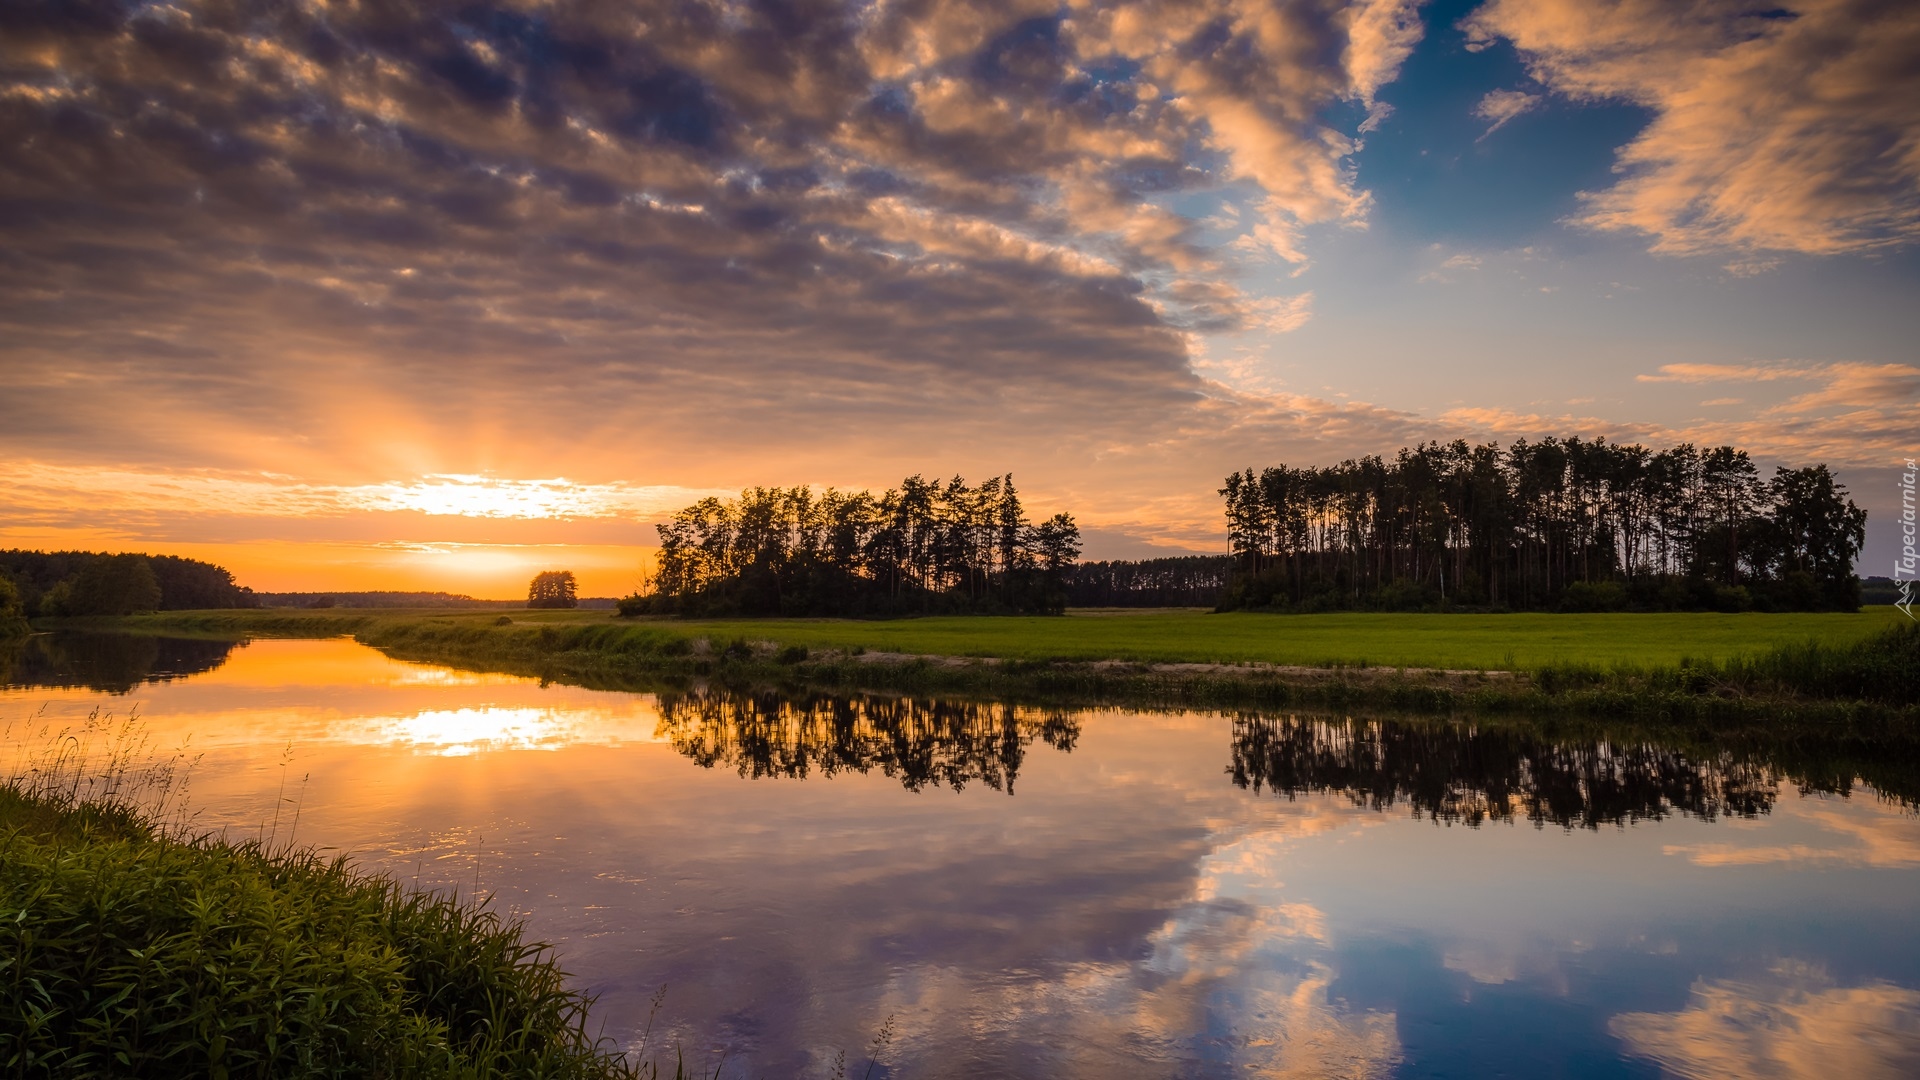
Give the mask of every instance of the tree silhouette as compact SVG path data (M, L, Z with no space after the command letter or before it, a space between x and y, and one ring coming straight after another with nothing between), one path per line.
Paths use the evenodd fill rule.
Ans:
M1853 562L1861 546L1865 516L1824 466L1781 471L1764 484L1747 452L1732 447L1675 446L1664 451L1573 437L1511 444L1430 443L1327 467L1250 469L1228 476L1221 490L1230 546L1240 565L1221 606L1310 610L1344 607L1419 608L1458 604L1537 609L1858 608Z
M960 476L941 483L915 475L882 494L754 487L732 500L708 498L684 509L659 528L662 547L654 596L627 598L622 613L789 615L877 615L949 612L1058 612L1065 606L1064 580L1079 552L1079 533L1070 515L1059 514L1038 526L1030 526L1010 474L971 487Z
M536 575L530 582L527 606L531 608L574 608L578 606L576 579L571 571L546 571Z

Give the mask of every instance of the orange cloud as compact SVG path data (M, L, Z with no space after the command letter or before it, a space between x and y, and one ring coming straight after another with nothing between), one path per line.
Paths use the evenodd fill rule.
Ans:
M1519 49L1532 74L1553 91L1581 100L1623 100L1650 108L1655 119L1619 153L1614 185L1586 195L1577 222L1594 228L1638 232L1653 238L1652 251L1682 255L1725 250L1829 254L1887 247L1920 238L1920 7L1867 0L1792 0L1769 12L1737 0L1490 0L1463 23L1479 44L1503 37ZM1735 274L1766 266L1749 260L1729 265Z

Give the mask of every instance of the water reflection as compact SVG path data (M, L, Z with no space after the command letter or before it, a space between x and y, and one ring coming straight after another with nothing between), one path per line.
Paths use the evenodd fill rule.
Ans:
M145 683L164 682L210 671L223 665L239 642L105 633L62 632L36 635L0 648L0 685L22 688L55 688L78 687L111 694L124 694Z
M1102 1078L1112 1076L1749 1076L1913 1075L1920 1030L1920 819L1899 799L1837 795L1872 773L1877 790L1916 791L1912 738L1859 725L1845 739L1782 727L1681 738L1616 726L1475 727L1172 711L1074 711L855 696L613 692L394 661L348 640L250 643L216 669L111 698L77 683L0 691L0 717L45 725L138 706L158 745L205 751L191 778L199 826L256 835L287 805L298 805L299 837L432 887L480 888L550 941L599 1002L595 1022L630 1045L644 1029L710 1070L724 1052L726 1077L821 1076L867 1072L860 1052L890 1015L898 1035L875 1076ZM1426 818L1484 826L1436 830Z
M717 689L660 696L660 732L679 752L705 767L727 766L744 778L830 776L847 772L866 773L876 768L911 791L944 785L958 791L976 782L1011 795L1029 744L1037 739L1061 752L1071 751L1081 731L1075 719L1065 711L956 701L927 701L879 697L735 692Z
M1714 980L1695 983L1687 1008L1671 1013L1628 1013L1615 1017L1608 1027L1632 1055L1656 1061L1668 1075L1690 1078L1761 1077L1801 1080L1847 1077L1856 1080L1896 1080L1920 1076L1920 993L1881 980L1858 986L1836 986L1826 973L1802 965L1776 964L1766 980Z
M1710 821L1723 815L1749 818L1769 811L1775 803L1782 776L1776 769L1723 752L1703 759L1655 745L1601 741L1549 741L1519 729L1284 717L1240 719L1234 723L1229 772L1237 786L1287 795L1336 792L1377 811L1405 802L1416 816L1477 826L1488 821L1523 820L1572 828L1660 820L1677 811Z

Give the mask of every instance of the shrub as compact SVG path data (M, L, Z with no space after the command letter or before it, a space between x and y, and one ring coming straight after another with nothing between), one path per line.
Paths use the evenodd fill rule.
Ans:
M1626 588L1619 582L1605 581L1596 583L1576 582L1570 584L1562 594L1560 609L1565 612L1610 612L1627 610L1629 598Z

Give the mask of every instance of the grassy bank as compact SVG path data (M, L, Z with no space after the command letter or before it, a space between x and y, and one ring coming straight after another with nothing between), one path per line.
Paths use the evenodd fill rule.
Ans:
M1480 712L1588 713L1655 720L1738 722L1755 717L1904 717L1917 703L1913 680L1920 671L1920 633L1879 613L1854 616L1697 615L1441 616L1401 628L1402 616L1213 616L1187 612L1038 619L932 619L885 623L791 620L740 622L619 621L597 613L495 612L456 614L244 611L164 614L117 621L110 625L154 632L322 636L347 634L400 658L493 669L614 689L668 689L701 681L731 687L774 686L978 696L1069 704L1121 703L1223 707L1371 708L1425 713ZM1373 663L1359 650L1387 641L1402 641L1404 669ZM1537 619L1569 621L1539 632L1584 642L1579 652L1551 643L1527 645ZM1510 663L1486 663L1492 650ZM921 652L945 643L948 653Z
M315 854L171 834L125 802L81 801L16 782L0 787L0 1070L11 1076L242 1076L652 1077L597 1042L586 1029L588 999L571 987L545 947L524 939L521 928L481 906L446 895L420 893Z
M1857 614L1727 615L1703 613L1657 614L1544 614L1474 615L1343 613L1291 616L1182 610L1077 612L1067 617L935 618L878 622L779 620L689 621L674 628L725 640L745 636L807 647L1034 660L1080 660L1502 670L1528 670L1555 663L1655 666L1729 658L1811 639L1835 645L1856 641L1889 624L1887 609Z
M506 614L512 628L626 626L643 635L728 642L738 639L844 653L856 651L1037 661L1052 660L1500 670L1528 671L1551 665L1574 663L1605 668L1674 666L1683 661L1721 661L1812 641L1831 646L1848 645L1907 619L1889 606L1856 613L1739 614L1675 613L1452 615L1359 613L1283 616L1176 609L1076 611L1065 617L941 617L880 621L780 619L748 620L619 620L603 611L516 611ZM251 611L167 613L128 620L128 626L252 633L353 632L362 626L393 622L491 626L502 612L336 611Z

